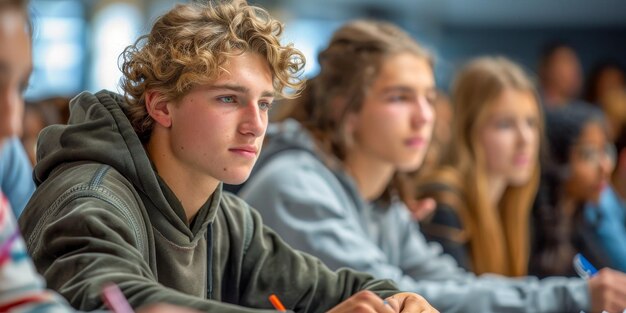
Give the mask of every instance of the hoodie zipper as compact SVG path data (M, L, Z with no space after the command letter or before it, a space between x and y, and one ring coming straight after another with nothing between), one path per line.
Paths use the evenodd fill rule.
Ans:
M212 223L208 224L206 240L207 240L207 299L212 299L213 285L213 281L212 264L213 260L212 237L213 237L212 230Z

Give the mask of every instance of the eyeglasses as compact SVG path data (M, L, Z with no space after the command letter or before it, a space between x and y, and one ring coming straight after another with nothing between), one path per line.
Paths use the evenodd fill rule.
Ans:
M615 146L611 143L607 143L603 149L598 149L597 147L582 145L575 148L575 152L583 161L591 163L597 165L604 161L609 160L611 164L615 164L617 153Z

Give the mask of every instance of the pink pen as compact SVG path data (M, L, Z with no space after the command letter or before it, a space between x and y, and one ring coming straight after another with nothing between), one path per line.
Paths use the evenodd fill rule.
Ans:
M132 308L123 294L117 285L113 283L107 285L103 288L102 295L104 301L108 308L114 313L134 313Z

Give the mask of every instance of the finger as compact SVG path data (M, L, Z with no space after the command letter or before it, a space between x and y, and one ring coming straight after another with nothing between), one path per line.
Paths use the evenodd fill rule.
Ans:
M420 220L431 214L436 208L436 201L432 198L427 198L422 200L422 204L421 202L419 213L420 211Z
M168 304L161 303L163 304L155 304L142 307L137 310L137 313L199 313L201 312L188 308L180 307Z
M399 313L400 311L400 302L392 296L385 299L385 300L389 306L393 309L394 312Z
M605 305L604 309L609 312L616 312L621 313L626 307L626 274L621 272L606 268L603 268L598 274L602 284L605 289Z
M623 313L626 309L626 295L620 293L615 290L609 290L606 299L606 307L604 308L607 312L611 313L615 312L616 313Z
M413 218L419 221L423 219L429 215L436 207L436 201L432 198L426 198L418 200L412 202L410 206L410 210Z
M358 308L357 312L365 312L388 313L395 313L392 307L377 295L370 291L362 291L351 297L355 304L354 308Z
M615 292L614 303L616 311L616 312L621 313L626 311L626 291L622 290L620 290ZM621 288L625 285L620 285Z
M626 301L626 274L618 271L607 268L604 268L597 273L601 276L602 284L609 288L616 297L625 301Z
M430 305L423 297L416 295L417 296L409 297L405 298L402 308L401 313L431 313L438 312L434 309Z

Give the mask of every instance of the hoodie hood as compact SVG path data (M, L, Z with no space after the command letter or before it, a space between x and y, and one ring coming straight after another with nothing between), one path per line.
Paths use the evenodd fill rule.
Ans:
M266 140L261 157L259 158L258 162L262 162L262 158L267 158L268 155L272 155L280 151L295 149L296 150L305 150L314 154L319 158L322 158L322 154L310 132L303 127L300 123L293 119L288 119L280 123L275 123L269 124L266 134Z
M152 172L152 167L143 146L133 129L126 115L128 107L124 100L120 95L107 91L101 91L94 95L85 91L70 101L70 110L71 114L67 125L53 125L46 128L41 132L38 142L37 157L38 161L35 170L35 180L38 185L44 181L59 164L70 162L83 161L107 164L114 168L130 180L137 187L145 192L146 187L158 185L155 175L145 175L148 171Z
M262 150L250 174L249 179L251 179L264 165L270 161L277 155L282 152L292 150L299 150L308 152L323 162L324 158L322 152L318 149L315 141L311 135L300 123L293 119L287 119L279 123L273 123L269 124L266 132L266 136ZM224 185L224 189L237 195L246 183L238 185Z
M333 156L329 156L318 147L317 142L310 132L300 123L293 119L287 119L279 123L269 124L266 136L267 138L262 152L250 176L251 177L275 156L282 152L296 150L308 152L326 166L333 173L349 194L353 201L364 204L361 198L354 180L346 173L341 162ZM235 190L237 191L241 189L243 185L241 185Z
M144 199L149 201L178 229L190 229L168 202L159 181L141 141L135 132L127 116L129 106L121 95L104 90L94 94L84 92L75 97L70 103L70 118L67 125L53 125L44 129L39 136L37 154L38 162L34 169L34 177L37 185L43 183L60 164L74 162L80 162L99 163L109 165L129 180ZM218 187L209 204L211 208L206 222L213 221L222 187Z

